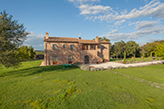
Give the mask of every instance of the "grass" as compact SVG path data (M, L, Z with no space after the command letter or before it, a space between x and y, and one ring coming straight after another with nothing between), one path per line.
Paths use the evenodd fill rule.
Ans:
M135 109L142 108L157 108L161 109L164 108L164 103L163 105L164 97L164 90L153 87L148 85L144 83L140 83L138 82L116 74L111 73L111 71L99 71L95 72L87 71L83 71L75 66L69 69L62 69L62 66L59 65L55 66L51 66L39 67L42 60L37 61L33 61L23 62L21 67L18 69L7 69L3 67L0 68L0 108L2 109L11 108L15 109L22 108L64 108L72 109L81 108L93 108L97 109L100 108L104 109L108 108L116 108L120 109L127 108L131 108ZM153 77L153 75L158 77L163 78L162 70L164 69L163 65L157 65L153 66L139 68L125 69L119 70L121 69L113 70L115 71L128 74L134 76L144 78L149 77L148 71ZM164 80L155 81L161 83L164 81ZM134 74L130 73L134 71Z
M44 51L35 51L36 54L44 54Z
M163 83L164 85L164 65L155 65L151 66L142 68L136 68L124 69L118 70L120 69L116 70L116 71L120 73L127 74L131 76L140 78L150 81L162 84Z
M121 58L117 58L119 59L110 59L110 61L114 61L115 63L115 61L122 62L123 59ZM134 60L134 59L130 58L126 58L126 61L129 62L133 62ZM153 60L151 58L147 57L146 58L145 56L144 61L148 61ZM143 61L143 59L141 58L135 58L135 62L136 61Z

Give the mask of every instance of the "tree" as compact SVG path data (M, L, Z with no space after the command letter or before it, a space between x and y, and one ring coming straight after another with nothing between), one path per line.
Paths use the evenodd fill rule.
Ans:
M160 58L164 59L164 43L159 45L158 44L157 49L155 53L156 55L162 57Z
M18 21L16 20L12 20L13 15L7 16L9 15L5 12L7 11L4 11L0 13L0 65L3 65L8 68L11 67L18 67L21 61L19 58L19 54L17 54L18 47L23 44L23 43L26 38L26 37L28 34L29 33L25 32L25 29L23 24L18 24Z
M124 55L124 51L126 47L126 43L125 42L121 40L122 41L114 43L112 50L113 48L112 52L113 50L113 56L116 56L118 58L119 57L123 57Z
M34 48L31 46L30 45L28 49L28 46L21 46L19 49L18 47L19 51L18 49L17 54L19 54L19 59L24 60L34 59L36 53L34 52Z
M98 39L101 41L105 40L106 41L110 42L110 39L108 39L105 37L99 37ZM94 38L93 40L95 40Z
M133 56L135 60L136 54L139 48L139 44L138 44L134 41L128 41L126 44L127 57L128 56Z
M29 46L28 55L29 53L29 59L34 59L34 58L36 54L34 51L34 48L31 46Z

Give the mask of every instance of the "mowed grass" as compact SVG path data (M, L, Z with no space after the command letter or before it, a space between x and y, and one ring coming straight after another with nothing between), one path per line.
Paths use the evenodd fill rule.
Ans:
M151 66L138 68L134 68L124 69L120 69L114 70L120 73L127 74L131 76L141 78L149 81L154 82L161 84L163 84L164 86L164 65L155 65Z
M128 62L139 61L143 61L143 58L138 57L136 58L135 59L135 60L131 58L126 58L127 63ZM123 58L120 58L116 59L110 59L110 61L118 61L122 62ZM145 57L144 60L145 61L151 61L153 59L149 57ZM158 59L160 59L159 57Z
M66 109L64 108L73 109L83 108L99 109L97 108L104 109L111 109L115 108L122 109L128 108L130 109L153 108L164 109L164 90L153 87L141 82L136 81L122 76L111 73L111 71L98 71L94 72L88 71L83 71L77 67L73 66L69 69L62 69L62 66L58 65L59 66L51 66L39 67L42 60L37 61L33 61L23 62L21 67L18 69L7 69L3 67L0 68L0 108L5 109L36 108L45 108L52 109L56 108L60 109L61 108ZM164 69L163 65L157 65L155 66L146 67L140 68L124 69L123 73L130 72L134 70L136 74L138 69L139 73L144 72L150 69L156 77L155 73L160 69ZM123 70L113 70L120 72ZM162 80L159 81L162 82Z

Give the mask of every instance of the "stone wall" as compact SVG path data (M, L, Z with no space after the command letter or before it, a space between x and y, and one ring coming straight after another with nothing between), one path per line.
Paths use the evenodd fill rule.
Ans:
M77 62L85 63L84 62L84 56L87 55L89 56L89 61L90 65L91 63L93 64L97 62L102 62L101 56L104 55L104 60L109 62L110 58L109 44L104 44L96 45L96 49L94 50L90 50L90 45L88 46L88 50L82 50L82 44L76 43L67 43L61 42L63 43L58 42L60 43L52 42L44 42L44 50L45 48L44 61L45 65L53 65L53 56L57 56L57 64L61 64L68 63L68 56L71 55L72 57L72 63ZM56 44L57 46L57 50L53 50L53 44ZM70 50L70 45L74 45L74 49L72 50ZM101 45L105 46L104 47L103 51L102 49L101 51ZM63 48L63 44L65 44L65 48Z

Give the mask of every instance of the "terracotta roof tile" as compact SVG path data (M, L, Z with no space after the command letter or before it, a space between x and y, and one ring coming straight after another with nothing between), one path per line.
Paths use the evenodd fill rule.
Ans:
M46 37L44 37L44 41L51 41L64 42L74 42L86 44L94 44L103 43L110 44L110 42L106 41L101 41L97 42L94 40L89 40L74 38L60 37L49 37L47 40Z
M44 36L44 41L52 41L63 42L61 41L68 42L78 42L78 38L73 38L59 37L49 37L47 40Z

